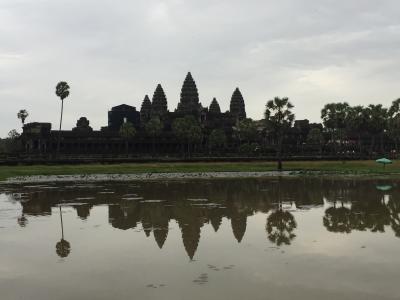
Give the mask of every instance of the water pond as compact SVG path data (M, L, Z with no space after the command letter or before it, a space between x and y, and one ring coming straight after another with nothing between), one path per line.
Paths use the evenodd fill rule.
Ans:
M259 178L251 179L187 180L108 183L61 183L13 185L0 185L0 300L27 299L31 300L66 299L289 299L400 299L400 180L311 178Z

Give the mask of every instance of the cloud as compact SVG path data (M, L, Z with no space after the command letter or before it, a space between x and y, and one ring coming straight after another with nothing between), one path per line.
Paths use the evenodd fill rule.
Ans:
M320 109L329 101L347 101L353 104L367 104L371 102L380 102L386 105L398 97L398 85L400 58L400 2L388 0L377 1L367 0L334 1L330 0L283 0L279 1L265 0L240 1L236 0L184 0L159 1L155 0L118 1L104 0L3 0L0 5L0 100L2 104L0 136L5 136L9 129L20 127L15 112L24 107L31 113L28 121L49 121L57 125L60 104L54 93L55 84L62 79L71 84L71 95L65 105L64 128L71 128L80 116L87 116L96 129L107 124L107 110L121 102L139 107L146 93L151 96L158 82L162 84L166 92L170 110L174 110L179 100L180 88L187 71L191 71L197 83L203 105L208 105L214 95L220 102L222 110L228 110L231 95L236 86L240 87L245 98L248 115L260 119L265 102L275 96L288 96L294 104L297 117L318 121Z

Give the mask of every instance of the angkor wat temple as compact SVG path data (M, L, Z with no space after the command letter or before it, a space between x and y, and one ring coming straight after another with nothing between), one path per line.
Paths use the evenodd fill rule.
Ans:
M86 117L82 117L77 121L75 129L61 131L60 152L69 154L112 153L125 153L126 144L118 131L124 122L131 122L136 130L136 135L128 142L129 153L149 153L153 147L153 141L145 130L145 124L153 117L158 117L162 125L162 133L157 136L154 147L158 153L168 154L179 153L181 143L177 139L172 130L172 123L175 119L184 117L189 115L194 117L202 129L202 133L205 137L215 128L222 128L228 136L232 136L232 127L240 120L246 118L245 103L240 90L236 88L232 96L230 104L230 111L222 112L215 97L208 108L200 103L198 90L190 71L185 78L181 91L180 102L174 112L168 110L167 99L161 84L157 85L151 100L148 95L145 96L139 112L134 106L123 104L113 107L108 113L108 126L102 127L99 131L91 129L89 121ZM26 124L23 128L23 140L24 148L27 153L38 153L43 154L56 152L59 132L52 129L52 124L35 122ZM204 146L204 141L199 141L198 150Z
M208 144L210 133L216 129L225 134L226 139L223 153L237 153L241 142L235 132L239 122L246 119L245 101L239 88L235 89L231 97L229 110L223 113L217 100L213 98L208 108L200 104L198 91L195 81L189 71L183 83L180 96L180 100L176 109L172 113L168 109L167 99L161 84L157 85L151 100L147 94L144 98L139 112L134 106L123 104L113 107L108 113L108 125L98 130L93 130L87 118L82 116L76 123L76 127L71 130L54 130L51 123L29 123L23 126L22 140L25 153L43 155L55 153L57 149L59 136L60 136L60 154L88 154L115 155L127 153L134 156L142 156L149 153L170 156L179 155L184 147L182 140L173 132L173 121L190 116L201 130L200 138L191 142L186 146L199 155L208 155L210 148ZM119 134L121 126L129 121L135 128L136 134L128 140ZM151 136L146 128L146 124L154 118L160 119L161 128L159 134ZM310 128L308 120L296 121L295 125L301 129L295 133L306 136ZM267 142L260 140L263 134L257 134L247 143L264 144ZM258 133L265 130L263 121L256 121ZM307 128L305 133L300 127Z

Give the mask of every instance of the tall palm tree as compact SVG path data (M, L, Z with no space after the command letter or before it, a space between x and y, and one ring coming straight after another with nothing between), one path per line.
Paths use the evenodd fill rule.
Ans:
M362 137L365 133L367 128L368 115L368 111L365 107L361 106L353 106L348 108L348 113L346 119L346 130L349 135L353 135L357 136L358 142L358 151L361 158L362 155Z
M400 99L398 99L393 101L391 106L388 111L388 133L389 135L393 140L395 144L395 151L398 152L398 146L400 142Z
M294 121L295 117L292 112L292 108L294 107L287 97L283 98L275 97L274 99L267 102L266 106L265 115L266 125L271 129L275 136L276 140L277 150L278 166L278 170L282 170L282 156L281 158L282 150L282 144L284 136L287 131L292 125Z
M22 125L23 127L26 119L29 115L28 111L24 109L21 109L17 114L18 119L20 119L22 123Z
M380 138L380 152L382 153L384 152L383 145L383 141L385 130L387 129L388 121L387 119L388 115L388 110L380 104L376 105L371 104L366 108L368 116L367 124L368 130L371 135L371 155L375 150L375 145L376 137Z
M321 111L321 118L325 127L331 134L331 141L334 146L334 152L337 153L337 145L336 141L339 140L339 146L341 147L342 145L344 129L346 128L346 123L347 117L349 110L349 104L346 102L341 102L337 103L327 103Z
M63 103L64 99L68 97L70 93L69 91L70 87L69 86L66 82L62 81L56 85L56 95L60 98L61 102L61 113L60 120L59 133L57 147L57 155L59 152L60 148L61 130L62 126L63 108Z

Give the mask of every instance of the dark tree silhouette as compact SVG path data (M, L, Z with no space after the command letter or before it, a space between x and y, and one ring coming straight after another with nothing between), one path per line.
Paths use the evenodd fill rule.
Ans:
M346 126L346 122L349 111L349 106L347 102L340 103L327 103L321 111L321 118L326 129L327 128L331 135L331 142L334 146L334 151L337 152L337 145L336 141L339 140L339 145L341 148L343 140Z
M198 123L193 116L190 115L183 118L176 118L172 124L172 128L175 135L182 144L187 146L187 151L189 157L190 155L190 144L196 143L200 141L202 136L202 132L200 127Z
M327 208L325 212L325 216L323 218L323 224L326 228L327 230L331 232L350 233L352 229L351 218L351 210L343 206L339 207L334 206L334 207Z
M295 117L292 112L293 106L288 98L280 98L276 97L272 100L268 101L266 105L265 116L266 124L272 131L276 138L277 150L278 166L278 170L282 170L282 144L285 133L290 129L293 123Z
M307 136L307 141L311 144L313 144L318 145L319 153L322 154L322 147L324 143L324 138L322 133L320 129L318 128L314 128L310 130Z
M69 91L70 87L69 86L66 82L62 81L56 85L56 95L60 98L61 102L61 111L60 120L59 133L57 147L57 154L58 154L60 150L61 134L62 123L63 113L63 107L64 99L65 99L69 96L70 92Z
M220 150L226 147L227 142L227 138L225 133L224 130L220 129L214 129L209 136L209 142L208 140L209 146L209 150L211 154L212 150Z
M18 217L17 221L20 227L26 227L27 223L28 225L28 220L25 216L23 212L22 215L19 217Z
M119 131L120 136L125 140L126 155L128 156L129 154L129 140L133 138L136 134L136 130L132 123L128 122L126 122L122 124Z
M20 134L14 129L8 132L8 139L14 140L20 137Z
M160 118L158 115L154 115L145 125L145 130L148 136L150 136L152 140L152 153L154 156L155 152L155 141L158 136L162 133L163 125L161 121L160 122Z
M17 114L18 119L20 119L22 123L22 126L24 126L25 122L26 119L29 115L28 111L24 109L21 109Z
M269 240L279 246L283 245L281 244L290 245L291 241L297 236L293 232L297 225L294 216L290 212L282 210L281 208L271 213L267 219L266 229L268 236Z
M380 138L380 152L382 153L384 152L383 147L383 143L384 133L387 128L388 121L387 120L388 114L388 110L380 104L376 105L371 104L367 108L368 118L367 123L368 131L372 138L370 148L370 152L372 155L375 151L375 146L376 138Z

